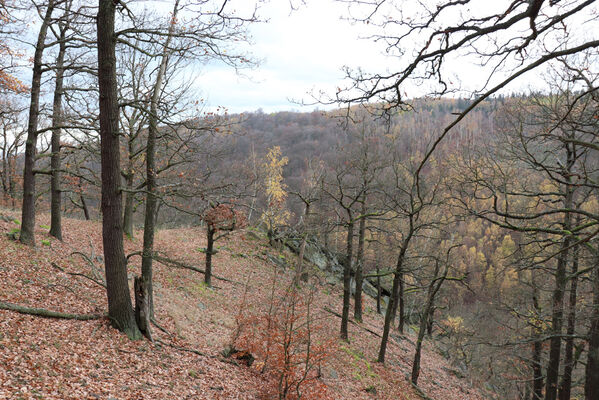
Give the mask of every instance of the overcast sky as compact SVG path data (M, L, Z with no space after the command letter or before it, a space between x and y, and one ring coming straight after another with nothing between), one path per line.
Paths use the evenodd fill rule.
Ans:
M260 108L267 112L285 110L313 110L315 105L304 107L289 100L311 101L309 93L315 90L334 90L343 77L342 67L346 65L368 69L386 61L371 41L358 39L367 32L364 25L353 26L339 18L347 13L343 6L331 0L312 1L292 13L288 1L274 0L265 6L261 15L269 19L267 23L254 25L251 29L254 44L250 49L256 58L264 60L257 69L238 75L233 69L220 65L206 66L199 70L195 83L210 107L225 106L231 112L255 111Z
M293 11L289 8L289 0L271 0L263 5L261 16L269 22L253 25L250 30L254 43L250 48L250 53L264 62L256 69L237 74L232 68L215 64L202 67L194 79L196 86L210 109L222 106L232 113L261 109L267 112L286 110L310 111L325 106L312 104L302 107L298 102L315 103L310 93L326 92L334 95L336 87L344 87L342 66L359 67L367 72L381 73L401 70L398 59L383 56L384 48L372 40L364 39L374 27L364 24L352 24L343 18L349 15L345 5L334 0L305 0L306 4ZM492 76L490 83L503 79L504 72L491 70L496 64L490 63L482 68L481 59L467 55L469 49L448 56L444 61L448 81L463 90L455 95L468 96L468 91L484 87L488 76ZM503 93L509 93L513 91L539 90L546 86L541 76L545 69L540 69L523 76L511 84ZM490 7L502 7L504 3L479 0L476 6L472 5L473 12L488 13ZM426 81L405 87L410 97L415 97L426 93ZM409 6L418 7L418 2L404 2L402 11L410 13ZM525 34L529 28L528 22L524 21L515 27ZM231 0L231 4L246 6L251 3L247 0ZM406 41L402 47L409 57L410 51L403 46L423 45ZM582 24L582 36L589 28ZM585 20L585 14L578 17Z

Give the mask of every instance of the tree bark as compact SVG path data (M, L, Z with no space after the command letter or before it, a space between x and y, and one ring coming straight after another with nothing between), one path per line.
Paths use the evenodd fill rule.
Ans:
M92 314L77 314L58 312L44 309L40 308L36 308L26 307L4 302L0 302L0 309L13 311L24 314L38 316L48 318L62 319L66 319L83 320L81 321L99 319L103 317L102 315Z
M549 357L547 368L545 394L545 400L556 400L559 374L563 321L564 307L564 296L567 280L566 276L568 253L571 241L570 237L566 236L562 241L558 257L555 275L555 288L553 293L552 306L552 321ZM565 186L564 208L568 210L572 208L573 198L573 189L570 183L571 178L569 174L565 179L568 183ZM571 216L570 212L565 212L563 220L563 230L571 230ZM570 168L573 164L573 160L574 154L568 146L567 151L567 164Z
M350 304L351 292L351 276L353 252L353 240L354 222L350 214L349 214L346 244L347 247L343 278L344 289L343 294L343 302L340 334L341 340L349 341L348 336L348 325Z
M128 284L126 262L123 245L122 208L120 154L118 123L119 115L117 92L115 47L116 39L114 31L115 13L115 3L111 0L99 0L97 19L98 67L98 76L100 99L100 116L102 195L101 201L103 237L109 316L114 326L133 339L139 339L141 335L135 320Z
M133 189L133 174L131 171L131 161L129 161L129 165L128 172L125 177L125 186L127 190L125 194L125 203L123 219L124 234L131 239L133 236L133 224L134 194L131 190Z
M377 304L377 313L380 314L382 313L381 306L381 284L380 269L378 265L378 263L376 268L377 278L376 276L377 284L377 296L376 300Z
M584 389L585 395L585 400L594 400L599 398L599 255L595 254L595 263L593 285L593 300L590 321L590 327L588 335L588 349L587 362L585 372L585 385Z
M532 329L532 335L534 340L533 344L532 365L533 376L532 377L533 386L532 397L533 400L542 400L543 396L543 391L544 381L541 362L542 350L542 343L539 337L541 334L540 328L533 326ZM533 269L531 275L532 299L533 307L535 311L535 315L540 315L541 311L538 298L538 292L539 290L536 285L535 272Z
M211 288L212 268L212 257L214 249L214 237L215 231L211 224L207 224L207 238L206 259L205 266L204 281L207 286Z
M39 31L33 61L33 70L29 115L25 153L23 180L23 195L20 240L21 243L29 245L35 245L35 202L36 198L35 193L35 172L34 174L38 131L39 101L41 86L43 55L48 26L49 26L54 8L54 0L50 0L46 9L46 12Z
M66 28L61 25L59 40L59 50L56 62L56 78L53 102L52 127L51 149L52 153L51 158L51 220L50 235L62 241L61 207L62 201L62 194L60 186L61 175L60 171L61 165L60 143L61 139L61 126L63 121L62 114L63 81L64 75L64 61L66 50Z
M420 320L419 329L416 345L411 374L411 382L415 385L417 385L420 371L421 349L427 326L431 317L432 312L436 295L440 289L447 275L448 270L446 266L443 276L438 277L440 267L438 263L436 263L435 268L434 277L429 284L427 292L428 291L427 301L423 309Z
M570 284L570 291L568 309L568 315L566 333L568 336L566 340L564 360L564 370L558 393L559 400L569 400L571 396L572 376L575 361L574 360L574 340L573 335L575 334L576 318L577 289L578 283L577 277L578 267L578 260L579 248L577 245L573 251L572 270ZM577 220L577 226L579 223Z
M354 319L357 321L362 322L362 295L363 279L364 257L364 246L366 226L366 219L364 216L366 213L366 199L364 195L362 202L362 210L361 208L362 217L359 223L359 232L358 243L357 258L355 278L355 286Z
M145 336L151 341L153 341L151 333L151 327L149 309L149 304L147 294L147 290L142 279L138 275L134 279L135 305L135 316L136 322L141 332Z
M399 289L404 260L411 238L414 232L412 225L412 221L410 218L410 229L406 237L402 242L396 265L396 270L394 276L392 289L389 303L386 310L382 338L377 361L384 364L387 344L392 325L396 308L395 304L397 303L399 295Z
M90 216L89 211L87 204L83 195L81 193L80 198L80 199L82 207L84 214L84 216L86 220L90 220Z

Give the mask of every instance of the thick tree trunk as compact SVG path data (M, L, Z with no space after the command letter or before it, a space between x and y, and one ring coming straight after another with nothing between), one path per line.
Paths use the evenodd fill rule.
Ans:
M34 173L38 132L39 101L41 86L43 54L48 27L51 22L51 18L54 8L54 0L50 0L47 7L45 15L40 28L33 60L33 72L31 90L29 116L25 152L23 179L23 195L21 225L20 242L29 245L35 245L35 237L34 233L35 225L35 175Z
M566 340L564 360L564 370L558 393L559 400L569 400L571 396L572 376L575 361L574 360L574 340L573 335L575 334L576 318L577 288L578 282L577 278L578 266L578 257L579 249L577 245L573 251L572 270L571 274L569 302L568 309L568 316L566 332L568 336Z
M207 286L211 288L212 266L212 257L214 250L214 237L215 231L211 225L212 224L207 224L207 238L206 259L205 266L204 281Z
M136 323L130 296L127 274L126 262L123 245L122 210L120 154L118 125L119 115L116 81L116 68L114 22L115 18L115 3L111 0L99 0L97 19L98 74L100 101L100 117L102 190L101 208L102 212L103 239L109 316L114 326L133 339L140 338L141 334Z
M51 225L49 234L62 241L61 207L62 203L62 194L60 186L61 174L60 175L61 161L60 147L61 135L61 126L63 122L62 113L63 82L64 72L64 59L66 51L66 44L65 40L66 32L65 28L61 26L59 50L56 63L56 79L53 103L51 149L52 153L51 160Z
M341 339L348 341L348 325L350 304L351 292L351 275L352 269L353 247L353 240L354 222L350 214L349 217L346 242L347 249L346 254L346 260L344 268L343 281L344 286L342 316L340 334Z
M364 216L366 212L366 199L363 198L361 211L362 215L359 224L359 232L358 243L357 258L355 278L355 286L354 317L356 321L362 322L362 295L363 279L364 257L364 246L366 226L366 219Z
M588 335L588 351L586 368L585 373L585 400L594 400L599 399L599 255L595 255L595 264L593 284L593 300L590 319L590 327Z

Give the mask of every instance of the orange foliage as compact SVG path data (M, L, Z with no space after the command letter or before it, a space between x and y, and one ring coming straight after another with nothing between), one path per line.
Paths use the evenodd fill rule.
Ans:
M244 214L240 211L233 208L233 206L224 204L220 204L210 209L204 216L204 220L214 231L225 230L231 230L240 229L246 226L247 220Z
M253 313L242 309L237 318L238 329L234 339L234 347L248 350L257 360L252 366L266 375L268 384L264 388L263 397L270 399L277 398L281 400L313 399L333 399L321 377L321 366L334 352L335 340L323 339L323 327L318 325L311 309L312 293L303 293L300 287L290 286L283 295L275 295L274 285L268 309Z

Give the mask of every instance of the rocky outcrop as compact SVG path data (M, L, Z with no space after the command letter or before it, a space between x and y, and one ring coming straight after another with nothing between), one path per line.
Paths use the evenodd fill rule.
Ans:
M313 264L328 275L327 282L332 283L341 281L343 273L343 257L331 251L314 240L309 239L306 243L304 251L304 260ZM302 240L297 234L289 233L282 239L285 245L295 254L299 254ZM367 295L375 299L377 296L376 279L372 278L366 278L363 283L363 292ZM381 299L383 308L385 308L390 296L390 290L382 285L381 290ZM352 296L355 292L355 281L352 275L351 286Z

